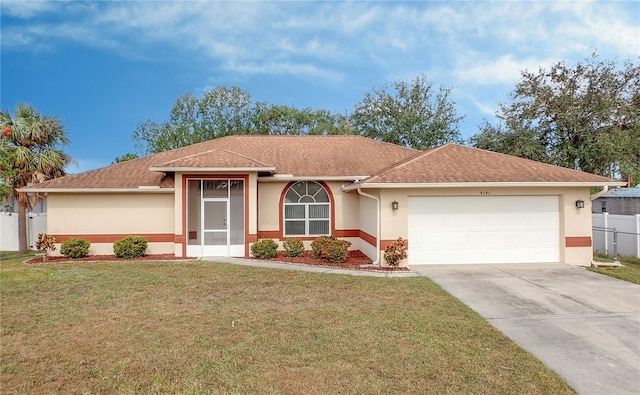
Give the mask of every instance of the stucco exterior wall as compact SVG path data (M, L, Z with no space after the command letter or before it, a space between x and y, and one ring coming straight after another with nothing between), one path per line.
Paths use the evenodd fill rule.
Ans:
M183 232L183 213L182 209L183 201L183 190L182 186L183 178L181 173L175 173L174 176L175 183L174 190L175 188L174 197L174 234L177 235L177 239L173 246L173 251L176 256L183 256L183 246L182 242L186 240L186 236Z
M174 202L174 234L178 235L182 235L182 213L183 199L182 197L183 193L182 182L183 182L181 173L176 173L174 176L175 183Z
M345 182L327 182L326 184L330 189L333 196L335 208L335 221L334 228L337 230L357 230L359 227L359 219L360 215L359 204L359 199L357 193L350 192L348 193L342 191L342 188Z
M378 237L378 216L377 212L378 208L378 201L369 197L360 195L355 191L351 193L359 197L359 230L362 232L358 244L358 249L359 249L370 258L375 261L380 259L380 252L377 248L376 238ZM378 197L380 191L368 191L365 193Z
M258 231L258 187L257 178L258 178L256 173L251 173L253 174L249 174L248 187L248 193L249 197L248 206L248 233L252 235L256 235Z
M258 229L260 231L279 231L279 221L280 211L278 206L281 193L287 182L259 182L258 185L257 195L258 203L257 201Z
M69 194L55 193L48 196L47 228L49 233L56 234L125 234L174 233L174 195L170 193L116 193L100 194L96 193L78 194Z
M575 265L584 266L590 266L593 257L592 240L592 210L590 198L590 190L587 188L572 188L563 190L560 200L560 213L561 217L560 228L561 237L565 236L561 246L561 258L564 262ZM571 246L576 240L589 238L589 244L581 246ZM576 208L576 202L579 199L584 201L584 208Z
M53 193L48 195L47 233L57 235L61 238L68 236L79 237L89 239L116 239L131 235L152 235L156 234L173 235L175 218L174 207L174 195L170 193L109 193L105 194L91 193L75 193L71 194L59 193ZM150 242L147 252L151 254L170 253L174 252L173 242L168 241ZM113 254L112 241L104 242L92 242L90 254Z
M560 255L560 261L576 265L589 265L592 259L591 244L591 210L588 187L574 187L558 188L552 187L524 188L493 187L489 188L442 188L420 189L380 189L381 209L381 241L393 240L399 237L408 238L408 198L415 196L481 196L486 193L491 196L548 195L554 195L559 196ZM585 207L581 209L576 208L575 203L579 198L585 202ZM399 206L398 210L393 210L391 205L394 200L398 202ZM589 245L580 246L575 244L586 244L588 241Z

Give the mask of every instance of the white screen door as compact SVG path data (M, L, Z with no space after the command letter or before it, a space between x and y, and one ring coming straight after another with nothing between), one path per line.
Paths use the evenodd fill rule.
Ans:
M245 212L244 181L235 179L189 179L187 185L187 256L193 257L212 256L245 256Z
M202 218L203 230L203 256L229 256L229 251L228 200L226 199L218 199L212 200L204 198L203 203Z

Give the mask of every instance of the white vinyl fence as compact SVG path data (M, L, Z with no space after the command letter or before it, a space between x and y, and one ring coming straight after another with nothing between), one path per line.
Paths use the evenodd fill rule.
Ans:
M616 215L605 213L592 213L593 239L593 249L610 255L614 255L614 233L617 237L617 254L631 256L640 258L640 214L632 215Z
M19 249L18 230L18 214L2 212L0 215L0 251L16 251ZM36 249L35 246L39 233L46 233L47 224L46 219L46 213L28 213L27 224L27 242L30 249Z

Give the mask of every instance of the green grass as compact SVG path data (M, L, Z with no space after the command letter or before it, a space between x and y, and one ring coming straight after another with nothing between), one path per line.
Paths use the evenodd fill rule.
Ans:
M18 251L0 251L0 261L4 261L20 259L25 260L35 255L39 251L30 251L25 254L17 252Z
M557 375L427 278L378 278L264 269L196 261L182 262L125 262L24 265L20 258L0 262L1 312L0 384L3 394L46 393L118 394L153 393L204 394L241 393L300 394L513 393L573 393L572 389Z
M619 267L592 267L588 270L603 274L620 279L638 284L640 284L640 259L629 256L619 256L618 259L623 266ZM594 259L604 262L612 262L613 260L611 256L599 254L594 254Z

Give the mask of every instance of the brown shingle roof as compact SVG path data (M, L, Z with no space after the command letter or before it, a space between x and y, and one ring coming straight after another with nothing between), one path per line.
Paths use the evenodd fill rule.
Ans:
M384 169L361 182L362 184L395 183L457 183L480 182L512 182L516 183L545 182L579 182L599 184L615 182L612 179L570 169L489 151L453 144L447 144L418 154L401 162Z
M52 180L29 187L29 189L64 189L137 188L141 186L159 186L164 189L174 187L174 180L170 172L165 173L149 170L153 167L222 167L226 166L255 167L275 167L275 173L304 177L328 177L367 176L414 155L419 151L358 136L348 135L338 136L230 136L204 142L138 159L116 164L103 168Z
M274 166L244 156L226 149L214 149L190 155L152 166L159 168L246 168L269 168Z
M297 177L341 177L353 179L370 176L352 187L369 184L390 185L395 183L412 184L492 182L535 183L551 182L566 183L590 183L594 185L612 185L615 180L569 169L488 151L453 144L449 144L424 152L406 148L357 136L344 135L340 136L230 136L133 160L86 172L52 180L29 187L28 190L89 189L134 189L140 187L173 188L175 179L170 169L227 168L249 168ZM151 171L152 167L164 171Z

